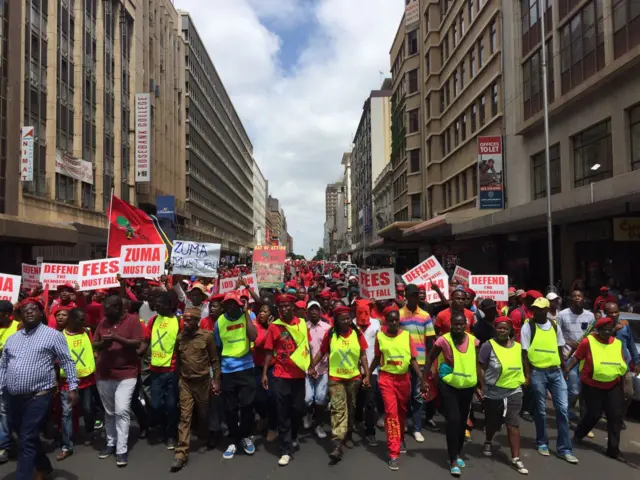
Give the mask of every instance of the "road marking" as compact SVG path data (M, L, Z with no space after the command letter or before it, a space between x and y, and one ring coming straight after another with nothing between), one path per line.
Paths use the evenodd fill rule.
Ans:
M640 442L636 441L632 441L634 440L630 441L630 443L634 445L639 448L640 448Z

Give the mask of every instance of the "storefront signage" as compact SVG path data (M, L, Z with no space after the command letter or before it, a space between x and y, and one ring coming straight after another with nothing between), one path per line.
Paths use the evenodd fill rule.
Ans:
M640 217L622 217L622 218L613 218L613 235L614 241L640 241Z
M478 137L478 157L479 209L504 209L503 161L502 137L498 136L488 136L486 137Z
M150 170L151 148L151 95L148 93L135 94L135 183L146 183L151 181Z
M21 164L20 168L21 172L21 181L33 181L34 153L34 127L21 127Z

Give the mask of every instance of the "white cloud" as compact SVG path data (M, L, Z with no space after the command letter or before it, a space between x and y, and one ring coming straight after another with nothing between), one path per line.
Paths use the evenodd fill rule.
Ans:
M403 1L396 0L176 0L176 7L189 11L241 118L250 133L256 159L269 182L270 193L279 199L286 214L296 253L308 255L322 243L324 217L324 191L326 184L335 181L340 174L342 153L346 150L359 122L363 104L370 90L380 88L380 70L389 75L389 50L402 15ZM301 21L303 15L315 15L315 28L296 64L288 73L279 68L278 53L283 41L277 32L269 30L260 20L275 24L276 31L291 20Z

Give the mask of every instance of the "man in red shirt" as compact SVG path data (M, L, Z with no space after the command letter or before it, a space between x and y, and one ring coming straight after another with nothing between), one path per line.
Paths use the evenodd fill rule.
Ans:
M314 276L307 266L304 266L301 274L300 275L301 278L305 287L307 288L311 285Z
M525 294L523 304L512 311L509 317L512 321L515 338L516 341L520 342L520 334L522 326L525 322L533 317L533 313L531 309L531 306L536 299L543 297L541 292L534 290L528 290Z
M456 289L451 294L451 298L450 307L438 313L434 326L437 334L440 336L450 332L451 326L451 320L452 312L463 312L467 320L466 332L470 332L475 322L475 315L469 310L466 307L468 301L467 294L463 289Z

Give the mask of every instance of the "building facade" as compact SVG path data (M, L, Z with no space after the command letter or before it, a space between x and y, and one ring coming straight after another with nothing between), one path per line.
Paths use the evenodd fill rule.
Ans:
M262 245L266 244L266 236L267 200L267 183L255 159L253 165L253 214L254 244L257 245Z
M342 183L343 187L339 195L336 210L336 233L338 245L337 252L340 256L348 254L353 250L352 231L353 206L352 201L352 195L351 152L344 152L341 163L343 167Z
M326 220L333 217L336 214L334 213L337 206L338 193L339 193L343 186L341 182L336 183L328 184L325 191L325 216Z
M283 233L287 231L283 229L283 218L282 211L280 207L280 203L278 199L270 196L268 198L268 212L271 226L270 231L270 240L272 245L283 245L283 241L282 237Z

